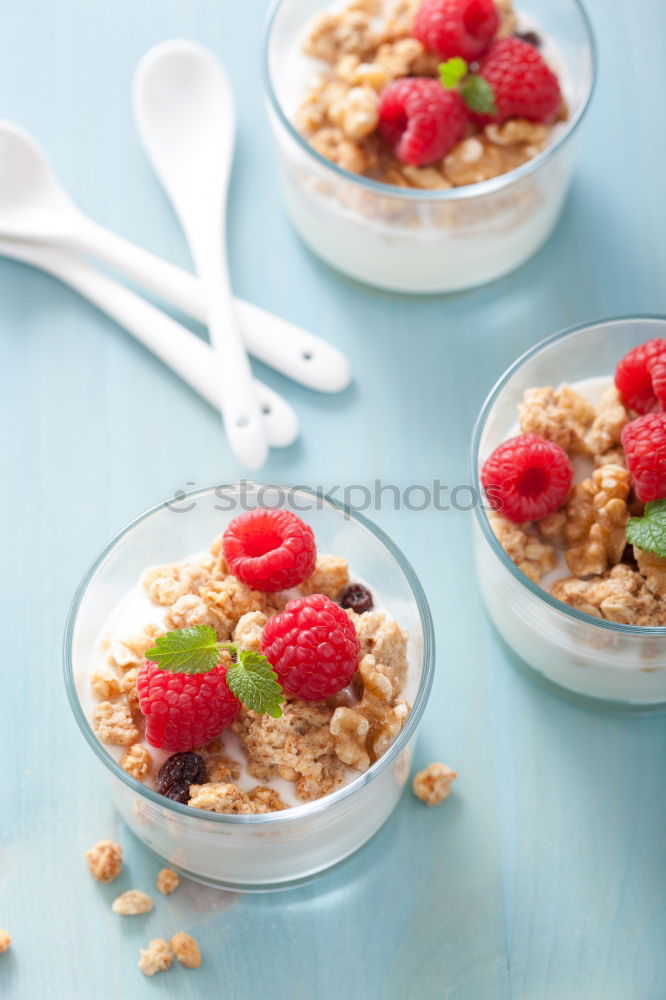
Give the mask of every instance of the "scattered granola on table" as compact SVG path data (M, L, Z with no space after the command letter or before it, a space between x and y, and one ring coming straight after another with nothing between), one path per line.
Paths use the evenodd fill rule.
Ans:
M86 856L89 870L95 879L103 883L109 883L119 876L122 870L122 851L120 845L112 842L109 838L95 844L88 851Z
M171 968L174 956L170 946L164 939L159 938L151 940L147 948L140 950L139 968L142 973L147 976L152 976L159 972L166 971Z
M9 948L11 944L11 938L9 933L5 930L0 930L0 954L6 952Z
M122 894L113 901L112 906L113 912L127 916L141 915L152 911L154 906L153 901L150 896L139 890L129 890Z
M565 604L592 616L621 624L658 627L666 625L666 390L658 372L666 366L666 340L654 339L631 350L619 361L614 375L600 393L598 380L591 384L589 399L584 385L528 388L517 412L521 434L502 442L481 469L483 486L500 498L500 512L491 516L491 525L503 549L524 574Z
M438 805L449 796L453 782L457 777L457 773L446 764L434 762L416 774L413 780L412 788L415 796L430 806Z
M142 607L152 609L152 620L124 636L115 625L105 644L106 664L91 671L91 692L99 699L92 710L93 728L129 775L170 799L198 810L247 816L275 812L328 795L367 769L385 753L407 720L411 708L404 695L409 671L406 634L384 610L375 608L372 590L351 578L348 563L341 555L317 552L312 530L291 512L256 510L238 516L205 554L147 569L142 576ZM161 874L157 888L168 893L169 879Z
M202 961L200 949L198 944L194 938L184 932L178 932L171 938L170 945L172 950L179 963L188 968L194 969L200 967Z
M180 884L180 877L176 872L168 868L162 868L158 874L156 881L156 887L158 891L165 895L169 895L173 893Z

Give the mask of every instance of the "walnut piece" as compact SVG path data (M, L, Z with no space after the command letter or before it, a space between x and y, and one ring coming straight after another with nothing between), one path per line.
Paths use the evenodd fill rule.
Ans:
M162 868L157 876L156 887L159 892L165 895L169 895L173 893L180 884L180 877L176 872L168 868Z
M346 764L359 770L365 770L381 756L400 731L409 713L409 707L403 700L394 702L395 691L386 673L373 655L365 654L359 664L359 673L363 688L363 695L360 701L352 707L341 706L336 709L331 719L330 730L335 740L335 750L338 757Z
M573 574L580 578L603 574L608 568L620 562L626 546L626 524L629 517L627 502L631 481L630 473L621 466L606 464L594 470L592 476L573 487L566 502L560 509L539 522L540 533L547 539L554 541L566 550L566 562Z
M5 953L9 948L11 944L11 938L9 933L5 930L0 929L0 954Z
M407 636L396 622L388 618L383 612L369 611L359 615L350 615L355 626L360 645L360 658L372 653L379 670L386 674L391 683L395 696L404 688L408 670L407 647Z
M129 746L137 742L139 738L139 732L134 723L131 711L127 702L102 702L95 706L93 713L93 730L102 743L114 745Z
M260 715L242 708L232 727L239 737L248 758L248 769L255 777L271 776L277 772L283 779L296 782L296 792L299 797L312 798L315 785L321 789L320 795L327 794L343 780L343 774L336 756L334 741L329 726L333 711L323 702L289 701L283 707L283 715L278 720L266 715ZM299 783L301 778L310 779Z
M198 944L194 938L184 932L178 932L171 938L170 945L178 961L187 968L196 968L200 967L202 960L200 950Z
M439 805L450 794L452 784L458 774L446 764L433 762L414 776L412 787L414 795L429 806Z
M554 596L568 605L593 616L624 624L650 626L666 625L666 604L649 591L642 576L623 563L619 563L608 573L585 581L574 577L556 582L550 591Z
M268 619L266 615L260 611L252 611L241 616L236 625L232 637L234 642L242 649L260 652L261 648L261 639L264 627Z
M112 904L112 910L116 913L129 916L144 914L152 911L154 904L150 896L139 890L133 889L125 892L116 898Z
M150 753L146 747L139 743L133 745L120 757L120 765L123 769L137 780L142 781L150 771L152 767L152 758Z
M595 418L585 437L585 445L590 454L595 457L604 455L613 449L617 449L621 444L621 433L629 418L627 411L622 402L618 391L615 385L611 385L603 394L598 405Z
M551 545L543 542L524 525L515 524L497 514L490 518L490 523L493 531L505 552L525 575L534 582L538 583L542 576L554 569L557 562L557 556L555 548Z
M86 856L89 870L96 880L106 884L118 877L122 870L122 853L121 846L107 838L95 844L87 852Z
M166 971L171 967L173 960L173 954L168 943L163 939L158 938L150 941L147 949L140 949L139 969L145 976L151 976L159 972Z
M595 406L568 386L565 385L556 390L549 386L529 389L524 394L523 400L519 406L520 429L524 433L534 433L560 446L570 455L587 453L585 437L596 416Z
M648 590L655 595L661 598L666 598L666 558L660 558L656 554L642 550L635 546L633 550L639 571L645 579L645 583Z
M233 783L216 782L190 786L190 798L188 803L191 807L218 813L237 814L261 814L286 808L278 794L274 789L257 787L249 792L244 792Z
M299 587L300 591L305 595L320 593L335 601L349 584L350 578L347 560L336 556L323 554L317 556L315 570Z

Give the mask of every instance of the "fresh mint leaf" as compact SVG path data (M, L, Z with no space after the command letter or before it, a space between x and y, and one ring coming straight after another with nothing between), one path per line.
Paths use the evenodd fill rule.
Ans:
M462 57L453 57L442 63L438 67L440 81L445 89L451 89L455 88L462 78L467 74L468 68L467 62Z
M156 663L161 670L174 673L196 674L209 672L219 664L221 658L220 649L214 629L205 625L196 625L173 630L158 638L154 647L146 651L146 659Z
M460 86L460 94L468 109L479 114L496 115L497 110L492 89L489 83L483 77L471 73Z
M666 557L666 498L647 503L643 517L635 517L630 519L627 525L626 532L627 541L645 551L653 553L660 558Z
M240 652L238 660L227 669L226 678L227 685L232 692L246 707L260 714L267 714L274 718L279 718L283 714L280 706L284 700L283 690L269 661L261 653L245 650Z

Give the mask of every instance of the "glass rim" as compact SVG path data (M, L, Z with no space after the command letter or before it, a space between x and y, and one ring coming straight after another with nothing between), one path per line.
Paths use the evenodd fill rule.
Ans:
M323 496L306 486L289 487L243 479L245 487L282 490L291 488L317 498L372 535L394 559L406 580L415 602L423 630L422 676L407 721L386 752L363 773L329 795L277 812L255 815L222 814L200 810L164 797L134 778L119 765L96 736L80 702L74 678L72 651L73 637L81 602L91 582L107 558L134 528L164 509L166 500L154 505L124 525L98 553L76 588L67 616L63 640L63 662L65 685L70 706L85 740L111 774L157 807L188 817L222 824L243 825L288 825L334 808L339 803L357 794L377 776L396 761L416 731L430 696L435 668L435 640L433 620L425 593L411 564L398 547L384 531L363 515L336 499ZM213 493L217 490L239 487L238 481L201 487L179 494L179 502Z
M627 323L660 323L666 325L666 316L654 314L635 314L604 319L575 325L551 335L531 347L516 359L497 381L484 401L474 428L470 458L472 482L480 497L482 489L479 472L479 455L482 435L488 418L500 393L515 374L527 363L548 347L567 338L604 327L618 326ZM651 638L666 638L666 626L651 626L629 625L595 617L563 603L531 580L522 572L505 551L494 534L486 511L478 503L475 508L475 515L484 536L493 551L513 577L538 599L563 616L584 624L622 635L639 635Z
M437 202L451 202L481 197L507 189L537 170L552 158L559 149L576 131L588 109L596 86L598 61L596 40L589 16L581 0L570 0L581 20L586 38L590 60L590 72L586 92L576 112L566 123L565 127L552 143L534 157L518 167L496 177L484 181L443 190L428 190L405 188L372 179L350 171L336 164L315 150L296 128L284 110L274 88L269 65L269 50L276 17L285 0L271 0L264 24L262 44L262 72L265 91L269 105L286 131L302 150L323 169L329 171L348 182L371 192L398 200Z

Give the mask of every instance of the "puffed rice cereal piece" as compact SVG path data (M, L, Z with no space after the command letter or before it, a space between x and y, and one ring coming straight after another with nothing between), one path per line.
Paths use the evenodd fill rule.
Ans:
M261 795L257 788L246 793L233 783L217 782L190 786L190 798L188 803L191 807L218 813L235 814L262 814L286 807L280 798L277 792L270 788L261 789Z
M545 141L548 132L544 125L524 118L512 118L498 124L492 123L486 126L484 130L485 136L496 145L505 146L527 143L536 147L541 147Z
M152 758L150 753L146 747L139 743L133 745L124 753L120 759L120 765L123 769L137 780L142 781L150 771L152 767Z
M376 43L376 37L372 24L371 16L362 10L346 9L339 12L323 12L316 18L311 31L303 48L306 54L335 66L343 55L349 53L362 57L366 53L371 53Z
M350 580L348 563L346 559L337 556L322 554L317 556L314 572L299 587L300 591L305 595L320 593L335 601L349 584Z
M172 606L176 600L186 594L197 594L200 588L210 581L213 568L213 559L209 554L200 562L183 562L150 567L144 571L141 582L149 598L155 603L165 606Z
M639 549L636 545L633 550L639 571L644 578L648 590L655 595L661 598L666 598L666 558L661 558L654 553Z
M92 723L93 730L102 743L114 745L130 746L139 740L139 732L134 722L130 708L127 702L101 702L94 707Z
M5 953L9 948L11 944L11 938L9 933L5 930L0 930L0 954Z
M622 624L650 626L666 625L666 603L658 598L648 590L641 575L621 562L605 575L583 580L574 577L556 582L550 591L555 597L572 607L598 618L602 618Z
M104 839L95 844L87 852L86 857L89 870L96 880L106 884L118 877L122 870L122 850L120 845L108 839Z
M413 67L416 60L424 54L425 50L421 42L412 38L405 38L385 43L379 46L373 61L384 69L390 81L409 75L413 72Z
M631 478L627 470L619 466L608 464L597 468L589 478L573 487L563 507L539 522L539 529L544 537L564 547L567 564L575 575L582 578L602 574L621 560L626 544L626 525L629 515L626 501L630 490Z
M495 0L495 6L500 17L500 26L495 37L499 39L513 35L518 29L518 20L513 8L512 0Z
M350 172L363 174L368 167L368 160L361 146L357 142L347 138L339 127L324 127L313 134L311 138L311 144L316 151Z
M595 454L592 456L593 464L597 469L605 465L611 464L626 468L626 459L624 451L622 447L617 447L601 454Z
M177 889L180 883L180 877L176 872L168 868L162 868L157 876L156 883L157 890L164 895L170 895Z
M125 892L119 896L113 901L112 906L113 912L123 915L131 916L144 914L152 911L154 906L152 898L144 892L134 889Z
M104 701L109 701L117 699L121 693L121 683L118 677L112 674L106 672L94 671L91 675L91 684L94 694L100 699Z
M415 775L412 786L414 795L429 806L434 806L439 804L450 795L452 782L457 778L457 773L446 764L434 762Z
M178 629L198 625L207 625L215 630L218 640L225 641L230 638L229 620L223 611L212 606L204 600L201 596L193 594L185 594L176 600L168 610L165 616L165 625L168 630Z
M201 966L202 961L200 949L196 940L185 932L178 932L171 938L170 945L178 961L184 966L188 968L197 968Z
M354 86L347 92L342 100L329 108L329 117L332 123L340 128L347 138L353 140L360 140L375 130L379 121L379 97L375 90L367 86Z
M551 545L543 542L523 525L515 524L497 514L490 518L490 523L494 533L505 552L525 575L534 582L538 583L542 576L554 569L557 562L557 554L555 548Z
M173 953L168 943L163 939L158 938L150 941L147 949L140 949L139 969L145 976L151 976L157 973L170 969L173 961Z
M242 708L231 726L238 736L249 759L248 769L257 777L261 773L254 768L266 768L274 774L276 769L280 776L286 780L297 782L302 777L307 777L327 788L337 779L339 772L333 737L328 727L334 711L323 702L290 701L283 705L283 715L277 719Z
M157 637L164 631L155 624L149 624L142 631L133 633L123 639L112 639L108 659L110 663L124 672L142 664L145 657L145 652L154 645Z
M451 184L438 169L431 167L402 166L402 173L412 186L425 190L449 189Z
M206 758L206 774L207 782L212 783L220 783L238 779L240 775L241 768L239 763L231 758L224 755L216 756Z
M268 619L266 615L260 611L253 611L245 614L239 619L235 627L232 638L234 642L242 649L256 652L260 652L261 648L261 640L264 627Z
M249 588L234 576L230 575L221 581L212 581L209 586L202 588L201 597L205 602L224 622L228 635L232 635L234 630L242 617L250 612L260 611L267 616L283 611L286 601L280 594L260 592Z
M612 449L617 449L621 444L621 433L629 418L627 411L622 402L618 391L615 385L611 385L603 394L597 408L595 419L585 437L585 444L587 449L592 456L604 455Z
M360 645L360 659L368 654L372 654L379 669L387 675L393 688L393 694L397 695L403 688L406 680L408 668L407 649L407 636L396 622L380 611L369 611L353 618Z
M560 446L570 455L587 454L586 435L596 417L595 407L586 399L565 384L557 390L549 386L525 390L523 400L519 406L520 428L522 433L534 433Z
M125 697L132 713L135 714L140 712L139 705L139 697L136 683L140 667L133 667L126 672L123 676L120 683L120 688L121 692Z
M335 739L335 746L336 752L341 761L349 766L361 771L365 771L369 768L371 761L365 745L370 726L369 720L357 710L346 707L338 707L331 718L330 729Z

